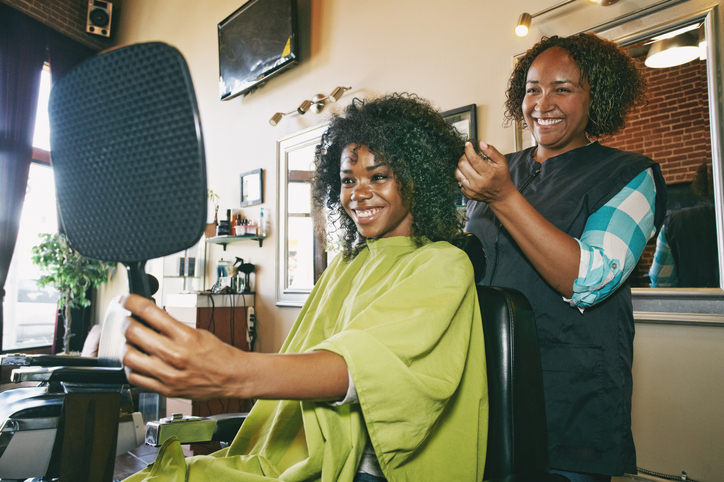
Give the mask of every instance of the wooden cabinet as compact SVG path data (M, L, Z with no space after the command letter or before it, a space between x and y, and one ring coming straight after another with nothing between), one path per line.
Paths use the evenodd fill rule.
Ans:
M247 320L249 308L254 306L255 296L254 292L240 295L214 294L209 295L199 294L184 294L168 295L166 311L175 318L191 327L207 330L211 332L224 342L245 351L249 350L247 338ZM225 413L248 412L251 408L253 401L248 399L228 398L219 398L201 401L194 401L178 399L166 399L167 417L174 413L181 413L185 415L207 416ZM192 446L194 454L208 453L214 449L203 446L197 446Z
M247 339L247 326L248 306L219 306L197 308L197 320L196 327L210 331L223 341L245 351L249 350ZM196 416L206 416L224 413L244 412L250 410L252 401L244 399L225 399L214 399L203 401L194 401L192 414ZM226 297L235 295L223 295Z

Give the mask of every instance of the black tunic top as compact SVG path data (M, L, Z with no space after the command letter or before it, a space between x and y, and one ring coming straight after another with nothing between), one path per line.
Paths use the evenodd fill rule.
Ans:
M616 475L636 471L635 451L631 429L632 366L634 325L630 286L627 281L607 299L581 313L577 308L569 306L534 269L515 242L485 203L471 201L468 205L467 231L477 235L484 244L488 267L482 284L514 288L525 294L533 307L540 341L548 431L549 459L552 468L589 473ZM657 191L654 223L659 229L665 214L665 184L658 165L643 155L622 151L593 143L549 159L540 165L531 156L533 148L506 156L513 182L530 204L555 226L571 236L580 239L589 216L607 203L641 172L653 167Z

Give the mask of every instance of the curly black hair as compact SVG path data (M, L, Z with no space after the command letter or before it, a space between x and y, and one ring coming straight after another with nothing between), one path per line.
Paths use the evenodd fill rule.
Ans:
M352 259L366 244L366 239L358 232L353 220L345 211L340 199L341 186L340 167L342 151L351 144L366 146L376 159L389 167L395 177L402 200L412 215L412 239L418 247L427 241L454 241L463 231L463 220L457 215L456 202L461 196L454 174L459 159L464 152L464 141L458 132L442 118L429 102L412 94L392 94L371 100L354 99L342 114L333 117L316 150L312 196L318 229L326 225L325 213L338 228L345 259Z
M635 108L646 103L646 83L642 73L633 60L615 43L590 33L582 33L567 37L544 37L525 54L516 65L508 83L505 118L509 121L517 121L525 125L522 109L522 104L526 91L526 81L529 68L538 55L551 47L561 47L570 53L580 72L580 82L588 81L591 88L591 105L586 132L589 138L594 139L612 135L624 128L627 114Z

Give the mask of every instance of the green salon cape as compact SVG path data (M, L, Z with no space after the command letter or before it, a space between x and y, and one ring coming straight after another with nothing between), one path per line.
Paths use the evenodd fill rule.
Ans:
M258 400L230 447L210 455L185 458L177 441L167 441L161 449L155 463L126 481L314 481L353 481L368 435L388 481L478 481L482 479L487 441L488 405L483 336L472 267L465 253L445 242L429 243L417 249L408 237L393 237L373 241L350 262L335 257L314 288L282 348L282 354L327 349L344 357L359 396L359 404L335 406L322 402Z

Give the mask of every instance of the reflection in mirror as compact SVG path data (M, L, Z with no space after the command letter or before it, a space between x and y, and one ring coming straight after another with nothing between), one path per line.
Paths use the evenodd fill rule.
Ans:
M642 153L659 163L670 191L667 217L663 234L650 240L639 263L629 278L632 287L719 287L716 244L713 191L695 194L690 187L700 167L705 173L711 171L712 160L707 73L706 51L699 49L699 31L704 36L702 20L696 20L666 34L655 33L646 38L625 47L645 75L648 85L648 104L636 110L628 120L626 129L614 136L603 140L603 144L620 149ZM682 49L694 52L694 56L675 61L677 65L649 67L651 55L663 42L673 42ZM696 228L688 227L683 233L681 227L694 222L698 224Z
M717 254L716 218L710 165L702 163L697 171L696 177L689 183L668 186L670 200L664 226L657 239L654 260L649 273L651 287L668 288L672 287L687 288L714 288L719 286L719 265L715 262Z
M645 49L645 44L655 36L671 32L690 25L699 25L699 32L703 32L705 58L695 59L680 68L698 67L700 82L687 88L694 89L700 84L702 90L697 103L705 114L697 116L698 122L708 122L708 129L699 124L699 133L685 132L671 151L676 155L697 150L700 158L687 160L686 168L671 161L663 172L673 201L669 207L672 211L678 209L678 199L690 197L690 183L695 178L697 169L703 164L710 166L711 177L713 181L716 243L716 255L703 261L719 268L719 278L712 288L647 288L651 280L645 277L648 267L640 268L637 272L640 287L632 289L634 314L637 323L694 324L709 326L724 326L724 315L721 308L724 297L724 274L721 269L724 264L724 175L722 163L724 156L724 100L721 70L724 63L724 51L721 27L724 22L723 0L686 0L661 3L658 7L640 10L590 29L635 51ZM660 92L670 103L691 93L678 84ZM664 127L686 121L681 116L664 123ZM703 228L701 233L689 231L690 238L697 240L705 236ZM698 144L709 134L710 147L706 150ZM640 132L646 143L655 132ZM656 247L653 241L648 249L652 261ZM708 105L700 99L707 93ZM662 162L659 155L651 155L655 160ZM669 134L658 141L662 142L673 135ZM678 195L681 190L688 191L683 196Z
M309 146L289 156L287 192L287 224L288 230L286 238L287 252L287 261L286 284L288 288L299 290L311 290L314 284L313 271L313 231L311 213L310 185L312 173L310 165L294 165L297 161L310 155L309 149L312 149L311 155L313 160L313 146Z

